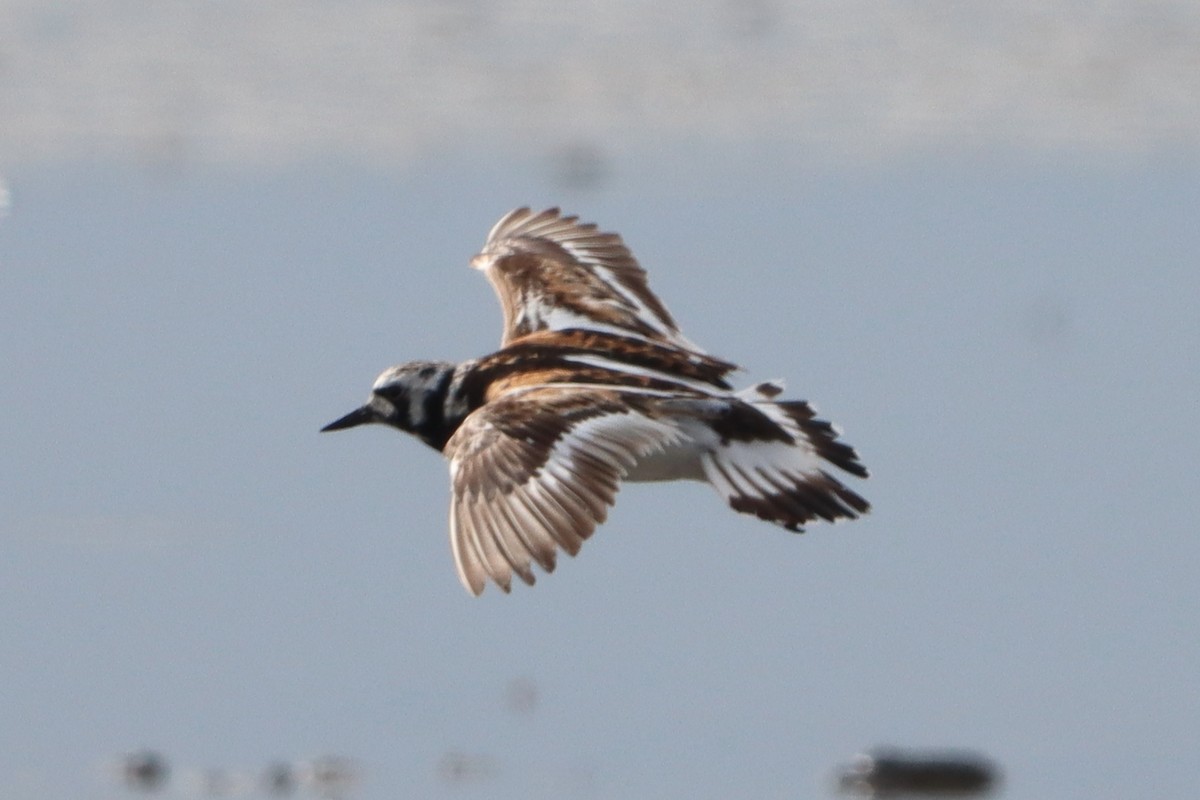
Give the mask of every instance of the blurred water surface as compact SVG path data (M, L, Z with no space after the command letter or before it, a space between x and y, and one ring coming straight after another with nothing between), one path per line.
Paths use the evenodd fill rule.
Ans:
M1145 152L1200 143L1200 6L1187 2L1003 2L967 5L936 0L908 3L748 0L649 5L635 2L378 2L123 2L12 0L0 7L0 108L0 153L6 159L141 155L142 159L289 162L330 155L403 165L450 148L663 145L668 139L785 142L844 158L893 158L899 153L974 146Z

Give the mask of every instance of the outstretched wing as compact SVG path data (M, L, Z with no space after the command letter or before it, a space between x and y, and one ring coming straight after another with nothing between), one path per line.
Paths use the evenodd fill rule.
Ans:
M683 336L667 309L648 287L646 275L617 233L598 232L596 225L580 223L576 216L562 216L557 208L536 212L523 207L506 214L491 230L481 253L471 260L472 266L486 273L498 296L504 313L503 347L523 335L542 330L588 329L636 336L699 352L697 347Z
M554 570L558 548L574 556L613 504L620 481L639 460L681 439L681 432L671 420L655 415L649 405L637 402L637 394L609 388L547 387L514 392L486 405L469 415L447 444L453 493L450 517L451 547L460 579L469 592L480 595L488 577L508 593L514 573L528 584L534 584L533 562L547 572Z

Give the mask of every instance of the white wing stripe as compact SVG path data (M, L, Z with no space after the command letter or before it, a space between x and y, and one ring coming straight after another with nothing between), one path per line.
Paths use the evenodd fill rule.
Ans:
M668 339L687 349L696 350L695 345L690 342L668 322L651 309L627 287L611 269L598 265L593 268L593 272L609 287L619 295L634 309L637 316L651 327ZM595 260L584 254L582 260Z
M681 376L676 373L639 366L616 360L600 353L596 354L573 354L565 356L563 360L576 364L624 373L629 375L653 379L672 383L684 388L715 397L724 397L733 396L730 392L722 390L712 384ZM654 391L638 389L638 393ZM671 392L661 392L661 394L674 394Z

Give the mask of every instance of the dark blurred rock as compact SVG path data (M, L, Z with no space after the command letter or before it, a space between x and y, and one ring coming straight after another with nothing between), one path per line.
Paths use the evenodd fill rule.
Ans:
M166 783L169 777L169 769L166 759L160 754L151 750L143 750L125 755L121 765L121 774L126 785L133 790L151 792L161 789Z
M602 149L594 144L580 142L563 147L554 156L552 165L554 181L564 189L591 190L599 188L609 180L611 172L609 161Z
M449 784L460 784L481 782L493 778L497 771L494 761L486 755L470 754L457 751L447 751L442 757L438 766L438 773L442 780Z
M876 798L899 797L961 797L982 795L990 791L998 782L998 771L990 761L976 754L956 751L926 752L915 752L892 749L879 749L871 753L858 756L855 762L840 773L839 784L842 792Z
M264 787L267 793L272 796L290 796L295 790L297 783L297 777L296 772L292 765L284 762L277 762L268 767L263 778Z
M506 703L508 710L515 714L532 714L537 708L539 701L539 691L536 683L530 677L518 677L510 681L506 689Z

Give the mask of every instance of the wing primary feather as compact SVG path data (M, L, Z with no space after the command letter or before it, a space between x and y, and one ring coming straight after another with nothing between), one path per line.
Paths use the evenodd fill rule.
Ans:
M578 528L582 533L586 528L585 539L591 534L591 523L598 523L603 521L605 517L605 511L604 504L593 495L589 497L574 485L576 479L574 475L565 469L560 467L548 465L548 471L554 473L559 499L573 511L573 515L579 523Z
M485 510L478 497L464 499L463 503L466 510L469 526L470 540L475 547L490 577L508 593L511 586L511 565L489 533L489 524L484 514Z
M489 501L479 503L477 507L484 525L480 532L480 540L493 545L504 561L508 570L516 574L527 584L532 584L533 576L530 567L530 560L527 553L522 553L521 543L506 520L506 499L493 497Z
M494 498L489 507L494 525L495 535L514 570L527 585L533 585L535 577L530 566L535 555L522 534L520 522L513 513L512 500L519 495L520 488L505 496Z
M522 524L517 531L528 550L542 569L548 573L554 571L556 559L556 551L553 538L548 534L546 523L531 502L527 492L517 491L510 496L513 516L519 516Z
M592 519L601 523L607 515L607 507L615 500L616 479L605 476L601 471L593 470L593 475L585 475L578 469L559 463L554 467L570 477L562 482L563 489L572 493L583 502ZM587 457L581 459L582 464L596 463Z
M451 541L453 558L460 581L471 594L478 597L482 592L486 582L487 573L470 543L461 523L458 503L451 503Z
M547 530L558 544L572 557L576 556L581 548L584 538L577 533L578 526L574 521L571 513L554 494L546 490L545 485L538 483L536 487L536 496L531 490L531 500L540 501L540 505L546 516L547 524Z

